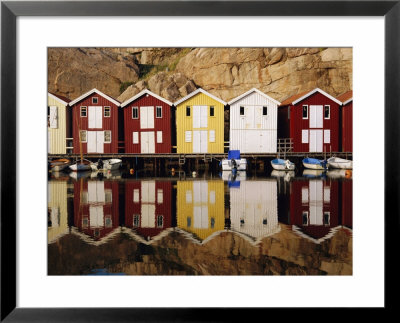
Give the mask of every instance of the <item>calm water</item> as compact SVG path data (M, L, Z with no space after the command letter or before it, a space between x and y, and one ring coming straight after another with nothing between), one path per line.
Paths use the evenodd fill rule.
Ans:
M48 182L48 275L269 275L352 275L352 178L343 171L323 173L299 170L295 173L285 173L275 172L254 176L239 174L234 178L230 172L225 174L199 173L195 178L191 174L177 173L173 176L155 178L144 172L131 175L122 171L108 173L103 176L95 173L78 174L72 173L52 174Z

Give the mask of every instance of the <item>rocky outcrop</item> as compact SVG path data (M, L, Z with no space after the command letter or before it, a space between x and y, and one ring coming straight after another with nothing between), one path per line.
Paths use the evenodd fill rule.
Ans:
M335 96L352 89L352 48L346 48L94 48L88 49L72 48L51 48L49 52L49 90L73 99L91 88L95 87L123 101L137 93L145 87L173 102L191 92L197 87L201 87L227 101L253 87L257 88L279 101L297 93L318 87Z

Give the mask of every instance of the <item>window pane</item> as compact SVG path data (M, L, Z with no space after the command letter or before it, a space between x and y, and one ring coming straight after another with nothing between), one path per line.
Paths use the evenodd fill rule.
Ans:
M303 105L303 118L308 118L308 106L307 105Z
M110 143L111 141L111 131L104 131L104 142L106 143Z
M190 116L190 106L186 106L186 116Z
M138 117L138 107L133 107L132 110L132 117L133 119L137 119Z
M263 114L264 116L267 115L267 106L263 106Z
M110 117L111 113L111 108L109 107L104 107L104 116L106 117Z
M214 116L214 106L210 106L210 116Z
M86 117L87 115L87 108L82 106L81 109L80 113L81 117Z
M330 117L330 106L328 105L326 105L324 111L324 117L325 119L329 119Z
M98 102L98 98L97 97L93 97L92 99L92 103L97 104Z
M240 115L244 115L244 108L242 105L240 108Z
M156 116L157 118L161 118L162 116L162 108L161 106L157 106L156 109Z

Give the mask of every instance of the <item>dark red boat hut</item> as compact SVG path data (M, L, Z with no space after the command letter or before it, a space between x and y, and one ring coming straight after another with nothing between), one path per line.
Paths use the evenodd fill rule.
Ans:
M74 226L78 231L83 239L92 244L100 244L105 242L115 234L119 232L119 190L117 181L84 180L86 181L78 181L74 182Z
M146 89L122 103L124 119L124 130L125 152L138 154L171 153L171 126L172 122L171 117L171 111L172 103L150 91Z
M341 101L333 97L319 88L317 88L311 91L299 93L288 98L282 102L278 109L278 138L291 138L293 143L293 152L339 152L339 116Z
M352 137L353 129L352 125L353 121L353 94L352 90L351 90L337 97L338 100L342 102L341 115L341 132L342 130L341 140L342 152L352 152L352 147L353 135Z
M92 90L75 99L69 103L72 110L73 148L73 153L78 154L82 151L83 154L118 153L118 109L120 105L118 101L96 89Z
M168 181L134 181L125 182L125 226L134 230L137 236L142 238L141 241L149 243L161 234L165 230L172 227L172 184Z
M320 243L325 240L331 237L341 225L339 202L339 181L317 179L297 180L291 182L290 208L290 222L294 231L301 236L316 243Z

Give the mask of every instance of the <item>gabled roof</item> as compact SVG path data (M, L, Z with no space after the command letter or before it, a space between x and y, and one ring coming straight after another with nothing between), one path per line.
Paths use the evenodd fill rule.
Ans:
M88 96L94 93L96 93L101 96L110 101L118 106L120 106L120 102L113 98L94 88L95 89L93 89L77 98L69 103L70 107L71 106L82 100Z
M272 101L278 105L280 105L280 102L272 98L266 94L255 88L253 88L248 91L237 97L228 102L229 106L230 105L234 103L248 95L254 92L255 92L259 94L267 99Z
M281 103L281 106L292 104L294 105L308 97L317 92L318 92L327 97L341 106L342 102L338 100L324 91L318 88L315 88L314 90L301 93L294 95L285 100Z
M345 105L353 100L353 91L351 90L349 91L348 91L337 97L338 100L344 103L342 104Z
M48 95L54 99L65 105L69 105L68 104L71 100L67 98L60 95L55 94L50 92L48 92Z
M173 103L161 97L147 89L145 89L143 90L134 96L127 100L122 103L121 102L121 107L125 107L127 105L140 97L145 94L151 95L152 96L158 99L171 106L173 105Z
M184 102L190 98L198 94L198 93L202 93L225 105L227 104L226 102L209 93L201 88L198 88L198 89L192 92L186 96L175 102L174 105L176 106L183 102Z

